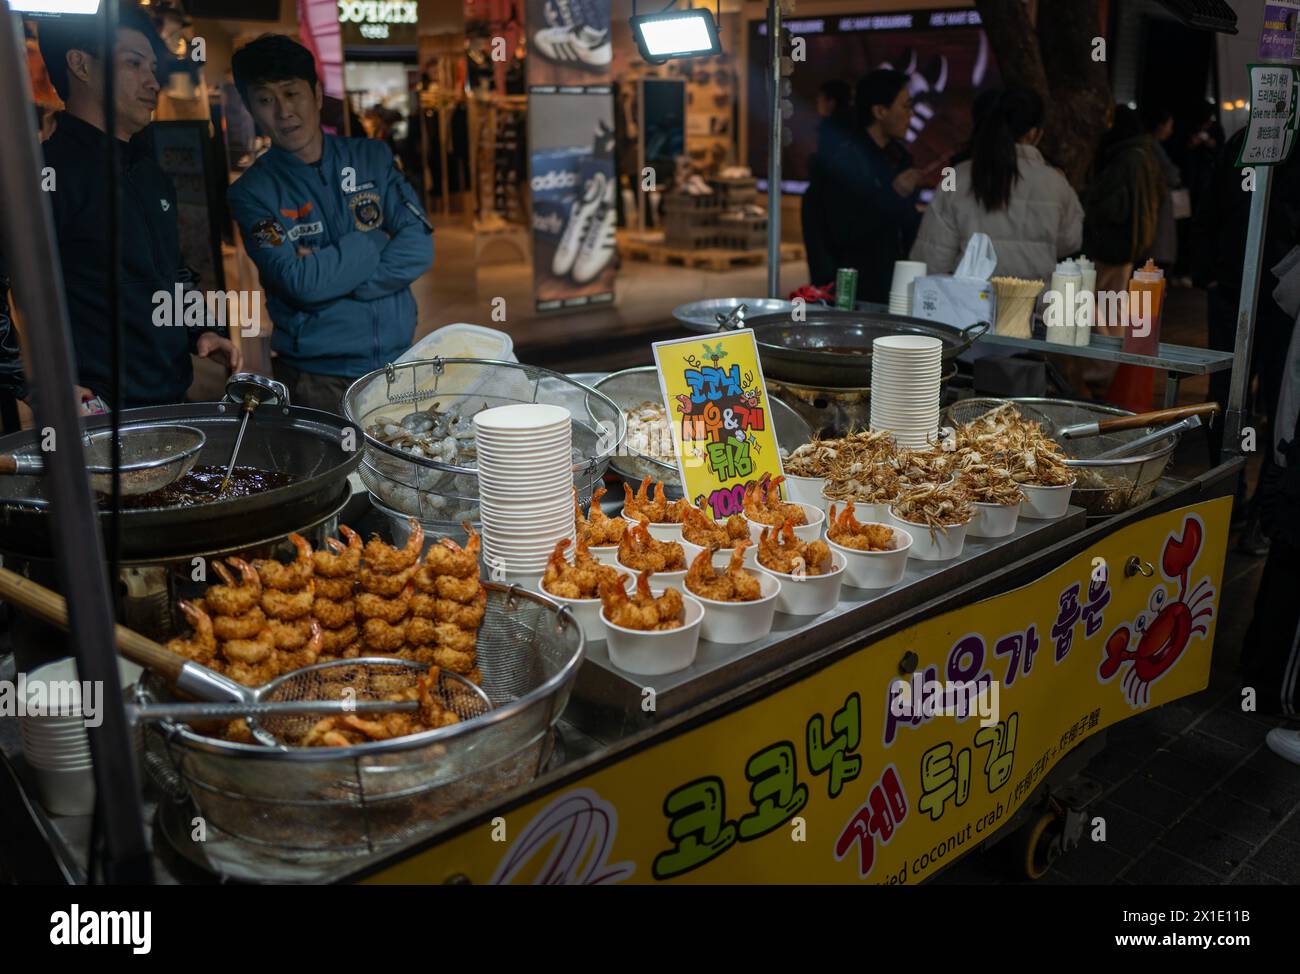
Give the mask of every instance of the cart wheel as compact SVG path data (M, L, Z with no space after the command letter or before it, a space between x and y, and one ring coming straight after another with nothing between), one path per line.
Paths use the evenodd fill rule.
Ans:
M1050 811L1044 813L1027 831L1023 863L1024 874L1031 880L1037 880L1046 874L1057 857L1062 830L1059 818Z

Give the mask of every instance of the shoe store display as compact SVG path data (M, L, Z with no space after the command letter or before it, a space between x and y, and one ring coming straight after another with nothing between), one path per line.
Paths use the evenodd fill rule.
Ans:
M605 179L605 193L598 206L589 217L578 256L573 265L572 278L576 284L586 284L596 279L609 263L616 251L616 217L614 183Z
M552 272L557 276L566 276L574 269L591 223L603 205L607 196L612 200L612 185L603 173L597 172L586 183L583 194L571 206L564 230L552 261Z
M544 6L545 16L548 26L537 30L533 35L533 45L540 55L553 63L592 70L603 70L612 63L612 49L608 4L593 0L547 0Z

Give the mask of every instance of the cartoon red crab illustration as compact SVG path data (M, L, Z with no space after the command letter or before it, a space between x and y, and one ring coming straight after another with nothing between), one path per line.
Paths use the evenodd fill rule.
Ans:
M1174 666L1195 634L1208 635L1208 620L1213 617L1215 591L1208 577L1200 579L1193 588L1189 584L1190 571L1199 554L1203 539L1203 524L1193 515L1185 520L1181 537L1170 535L1165 544L1161 561L1162 575L1179 583L1178 599L1171 602L1165 585L1157 585L1150 596L1150 614L1142 612L1131 625L1140 635L1135 649L1128 649L1132 637L1129 624L1120 625L1106 641L1104 658L1099 667L1099 678L1104 682L1112 679L1125 663L1130 663L1121 682L1125 695L1134 709L1149 704L1149 687Z

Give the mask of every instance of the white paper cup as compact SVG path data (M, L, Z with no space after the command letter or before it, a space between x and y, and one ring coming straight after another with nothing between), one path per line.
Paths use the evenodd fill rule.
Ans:
M756 568L782 582L776 602L776 611L793 616L816 616L832 610L838 605L842 584L845 578L846 560L842 554L832 549L830 571L822 575L811 575L797 576L772 570L759 563Z
M867 552L842 546L828 538L827 542L833 551L843 556L846 562L845 582L854 588L874 590L891 588L901 582L905 572L907 559L914 543L913 535L904 529L888 524L884 524L893 530L896 547L892 550Z
M815 503L798 502L800 507L804 510L807 520L806 524L793 527L795 536L806 543L818 540L821 536L826 518L826 512ZM763 531L774 526L749 519L747 515L743 515L748 523L752 540L756 547L759 542Z
M607 630L606 640L610 659L615 666L629 673L648 676L663 675L687 668L695 661L705 612L702 604L690 594L683 594L684 612L683 625L675 629L660 631L643 631L624 628L611 623L602 608L601 619ZM657 597L663 594L663 589L651 591Z
M703 547L688 541L683 538L680 542L685 552L688 569L698 555L704 551ZM729 564L734 548L720 548L714 553L713 564L717 569L723 569ZM745 550L742 564L748 568L754 568L756 564L757 548L756 544L750 544Z
M1021 506L1021 516L1033 519L1057 519L1066 515L1074 484L1073 480L1070 484L1059 486L1038 486L1023 484L1019 485L1026 498Z
M603 546L588 546L589 553L600 563L613 566L617 564L618 549L618 545L611 545Z
M1007 505L982 502L973 502L975 513L969 526L968 536L978 538L1001 538L1013 534L1017 525L1022 505L1019 503Z
M825 478L796 476L787 474L785 480L791 502L811 505L815 507L820 507L823 496L823 491L827 482Z
M868 522L887 524L891 524L890 513L891 502L868 502L853 500L855 516L861 522ZM828 497L823 493L823 502L828 519L831 505L835 505L837 515L847 508L848 501Z
M704 606L704 617L701 629L701 637L708 641L730 645L747 644L770 634L775 616L777 599L781 588L781 582L772 574L755 572L762 594L760 599L749 602L724 602L705 598L699 594L687 591Z
M650 575L651 586L658 586L663 589L672 588L685 593L684 580L689 566L688 562L688 568L671 572L657 572ZM635 578L639 576L640 571L624 564L616 556L615 565L619 570L630 574Z
M43 768L34 768L38 791L43 806L53 815L61 816L90 815L94 811L95 791L92 769L87 767L70 770L54 770Z
M894 265L890 288L891 294L906 292L910 293L910 287L916 278L924 276L928 273L928 267L924 262L905 260L897 260Z
M534 403L523 403L500 406L480 411L473 418L474 426L490 433L497 431L531 431L548 429L571 421L571 416L568 410L559 406Z
M908 532L913 537L913 543L908 556L924 561L946 561L958 557L962 552L969 523L947 526L946 533L937 529L932 533L928 526L910 522L900 517L891 510L890 515L891 524Z
M654 522L649 522L648 527L649 534L658 541L680 541L682 537L682 524L678 523ZM621 516L632 525L640 524L640 519L623 514Z
M605 624L601 617L602 600L598 597L589 599L570 599L558 596L546 590L540 578L534 590L558 604L569 609L578 623L587 641L600 641L606 639L607 632ZM633 580L629 575L621 574L626 589Z

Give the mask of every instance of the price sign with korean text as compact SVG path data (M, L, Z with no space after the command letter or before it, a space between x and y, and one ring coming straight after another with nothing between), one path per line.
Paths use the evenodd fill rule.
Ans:
M782 474L782 463L753 331L744 329L729 333L655 343L653 347L665 408L668 413L685 498L720 520L741 512L745 487L766 477L775 478Z
M764 697L571 775L537 798L485 812L456 835L412 853L367 877L374 882L440 883L457 874L477 883L745 882L912 884L927 879L1012 821L1055 765L1078 744L1113 725L1206 687L1221 596L1231 498L1217 498L1128 525L1024 587L928 618L849 654ZM964 713L952 688L965 687L982 703ZM910 651L918 660L909 677L900 677L899 662ZM1124 569L1132 556L1149 567L1149 575Z
M1237 163L1237 167L1279 165L1288 158L1294 145L1297 122L1297 101L1300 96L1300 69L1286 66L1253 64L1248 66L1251 98L1248 128Z

